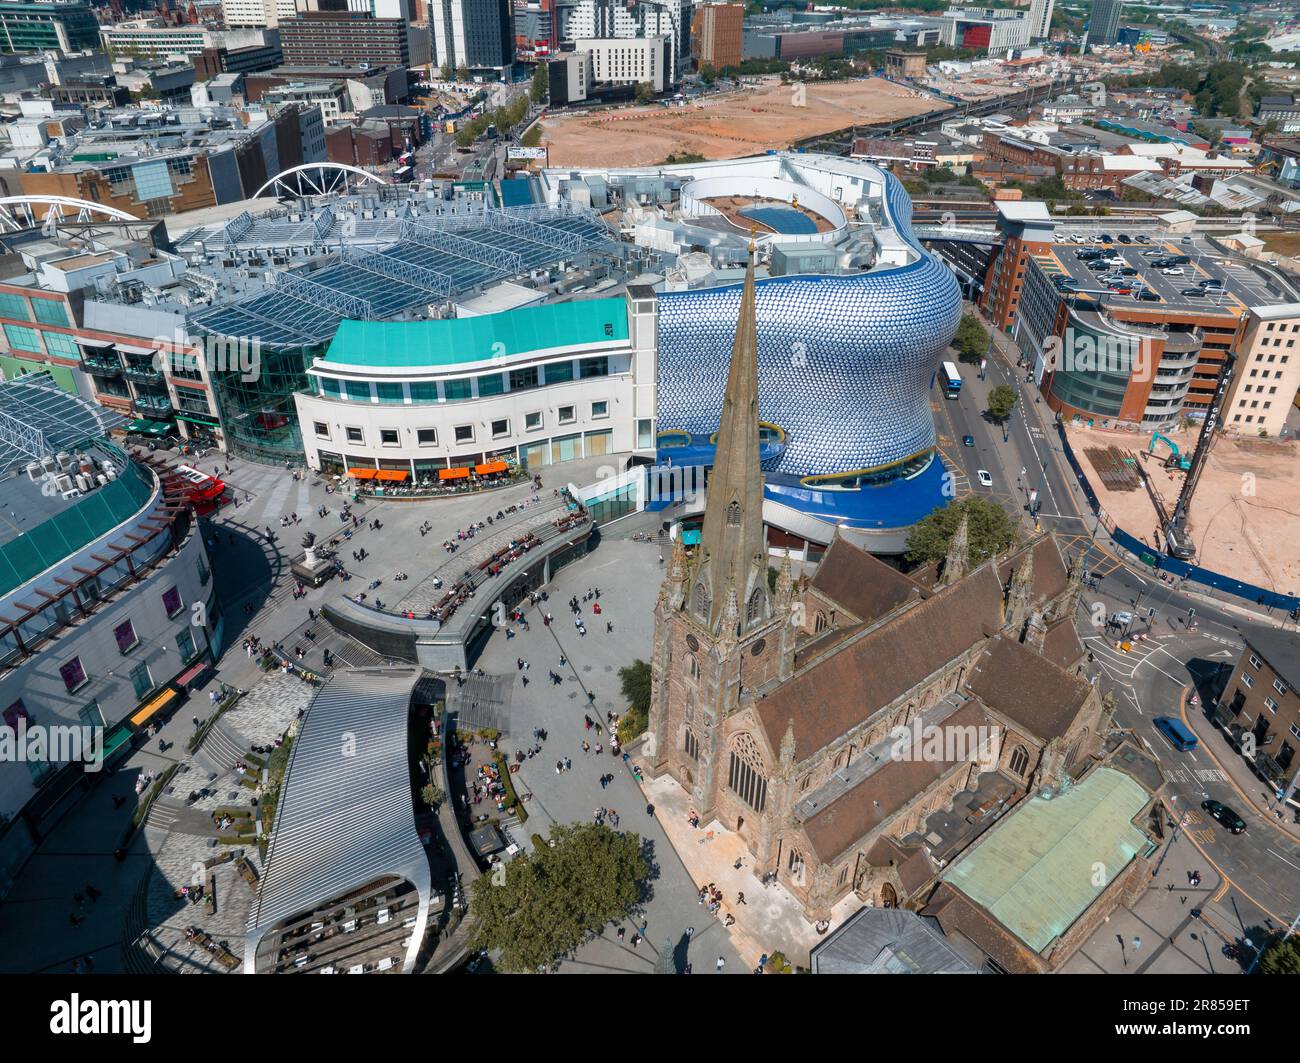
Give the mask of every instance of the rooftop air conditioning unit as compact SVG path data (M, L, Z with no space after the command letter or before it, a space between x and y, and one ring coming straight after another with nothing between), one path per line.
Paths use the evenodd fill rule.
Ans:
M362 212L363 219L368 220L374 219L374 210L366 210Z
M83 493L90 491L95 485L94 478L84 473L79 473L75 479L76 486Z
M73 489L73 481L67 474L59 474L54 477L54 482L56 490L63 492L67 492Z
M25 471L30 481L34 483L38 481L44 473L40 462L30 462L25 466Z

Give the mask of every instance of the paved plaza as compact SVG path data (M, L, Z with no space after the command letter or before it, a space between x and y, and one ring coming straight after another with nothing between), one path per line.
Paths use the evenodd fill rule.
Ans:
M225 617L225 651L209 682L178 709L156 740L138 748L115 773L98 781L42 844L0 910L0 971L68 971L76 959L100 973L146 968L159 955L169 970L216 970L212 956L185 941L185 927L199 924L216 937L239 943L253 891L228 862L215 868L217 910L211 916L175 897L198 864L214 856L208 813L218 805L249 805L250 794L231 773L230 743L266 744L290 725L316 689L291 676L262 673L241 647L247 635L307 647L306 667L323 672L319 650L330 644L343 667L384 663L378 655L336 635L312 642L304 632L328 627L308 614L333 597L382 581L371 596L396 602L452 560L441 544L476 521L535 497L528 484L482 495L415 503L366 500L353 506L362 526L339 550L354 578L330 582L295 600L288 565L306 529L325 537L343 528L336 515L344 496L326 493L319 477L295 480L284 470L222 459L222 470L239 499L206 526ZM561 963L560 972L651 972L669 948L674 970L701 973L751 971L762 954L780 950L801 965L819 937L783 886L762 886L739 839L716 822L689 827L689 796L667 777L637 785L627 762L610 754L607 713L625 711L617 670L651 654L654 604L661 581L660 545L623 538L616 528L588 556L555 572L545 602L527 609L528 628L494 629L475 663L487 676L452 696L508 715L509 731L500 744L507 756L532 745L537 727L548 733L539 755L525 761L514 778L529 820L509 832L525 851L554 823L589 822L598 807L617 812L620 828L643 836L654 866L644 906L627 922L621 942L612 926ZM1229 971L1240 967L1222 954L1223 943L1244 937L1251 923L1191 842L1181 837L1134 911L1117 911L1065 968L1071 971ZM172 793L156 806L123 862L111 855L134 809L136 778L182 763ZM195 756L183 752L193 716L207 717L210 691L222 682L249 692L219 723L229 740L210 737ZM615 459L606 458L543 470L537 510L543 511L556 488L593 479ZM583 602L584 637L566 603L599 587L601 614ZM712 881L725 898L717 918L698 902L698 888ZM833 912L832 927L840 925L859 905L851 896ZM1177 888L1193 867L1204 873L1199 891ZM183 795L205 783L214 793L188 806ZM281 530L279 518L295 511L301 523ZM364 545L369 557L353 563L350 554ZM601 724L602 733L585 728L584 715ZM392 583L396 571L410 573L410 583ZM556 773L556 762L566 757L573 769ZM89 902L87 885L101 894Z

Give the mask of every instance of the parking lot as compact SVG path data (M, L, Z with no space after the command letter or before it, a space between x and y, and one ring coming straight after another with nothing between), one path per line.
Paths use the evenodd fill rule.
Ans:
M1134 269L1136 274L1125 278L1133 284L1132 294L1106 293L1108 305L1148 309L1167 308L1201 313L1239 315L1247 305L1276 300L1268 295L1264 281L1246 267L1232 265L1195 242L1183 244L1180 238L1167 238L1145 244L1137 242L1105 244L1098 240L1055 244L1052 251L1058 264L1080 290L1091 293L1106 292L1106 285L1097 278L1118 268ZM1076 254L1083 249L1106 249L1112 251L1111 257L1123 259L1124 265L1097 272L1088 268L1090 263L1079 259ZM1157 252L1170 256L1185 256L1192 261L1175 266L1182 274L1167 275L1152 263L1160 257ZM1225 290L1201 295L1183 294L1207 280L1221 281ZM1057 237L1076 232L1089 236L1100 235L1089 230L1061 226ZM1139 299L1138 293L1145 290L1159 296L1159 301Z

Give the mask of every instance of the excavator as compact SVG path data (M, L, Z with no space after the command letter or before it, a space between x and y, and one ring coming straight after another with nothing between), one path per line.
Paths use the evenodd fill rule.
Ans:
M1177 468L1185 472L1191 467L1191 460L1181 455L1179 447L1171 440L1158 432L1153 432L1148 449L1148 453L1155 454L1157 443L1162 442L1168 447L1171 452L1164 462L1164 467L1168 469Z

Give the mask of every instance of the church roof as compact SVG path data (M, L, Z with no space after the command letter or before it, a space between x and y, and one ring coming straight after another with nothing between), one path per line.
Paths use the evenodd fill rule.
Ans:
M966 687L990 707L1045 743L1066 733L1093 688L1087 681L1062 669L1031 648L1003 635L991 641L973 665L965 681Z
M1049 626L1044 641L1043 655L1059 667L1065 669L1070 669L1083 657L1085 652L1074 625L1073 618L1066 616L1052 622Z
M907 910L865 907L859 911L812 950L811 963L814 974L861 974L884 973L909 974L975 974L979 971L946 941L937 923Z
M790 719L794 720L796 762L803 760L847 733L876 711L993 633L999 627L1003 588L991 565L985 565L965 578L857 638L846 641L836 652L800 673L754 704L772 748L779 748Z
M1138 854L1148 853L1155 847L1143 830L1132 822L1147 804L1151 796L1132 776L1102 765L1067 790L1041 793L1020 803L1014 811L989 830L969 853L946 870L942 878L987 912L1035 953L1042 954L1054 940L1064 934ZM1099 867L1106 869L1102 881L1094 872Z
M835 537L812 578L812 587L858 619L869 622L879 619L909 600L923 598L928 593L907 576L878 559L869 552L841 538Z
M890 836L880 836L865 854L871 864L877 867L893 865L897 871L904 890L908 895L916 893L936 872L922 845L904 846Z
M822 862L830 862L856 843L865 835L910 804L919 795L967 758L930 757L919 755L914 759L891 758L886 747L885 759L862 779L803 822L804 830ZM979 726L988 722L985 710L975 699L968 699L936 725L942 729Z

